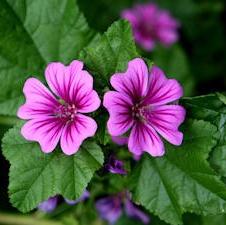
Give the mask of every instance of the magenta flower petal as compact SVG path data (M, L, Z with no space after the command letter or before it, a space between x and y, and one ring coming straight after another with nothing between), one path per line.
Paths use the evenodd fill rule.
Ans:
M139 161L141 159L142 155L139 155L133 154L133 158L135 161Z
M80 146L85 139L94 135L97 129L97 125L96 123L91 117L85 116L81 114L77 114L75 118L73 123L68 123L64 128L62 132L61 141L61 147L64 153L68 155L74 154L78 151Z
M70 95L70 99L76 102L77 102L76 108L78 109L78 112L85 113L92 112L99 108L101 102L97 94L93 89L93 79L91 75L86 71L81 71L76 74L76 75L71 85L72 85L73 88L71 88Z
M105 94L104 98L103 105L109 110L110 118L107 123L108 130L109 132L112 136L116 136L121 135L127 131L132 127L133 121L130 115L130 109L132 106L132 102L129 97L125 96L127 95L122 95L117 92L113 91L110 91Z
M41 117L44 115L52 115L52 113L53 109L57 107L59 104L55 98L52 94L40 81L35 78L30 78L25 82L23 90L26 99L26 103L20 107L17 113L18 117L22 119L31 119Z
M95 121L89 117L83 116L80 112L85 113L92 112L100 106L100 100L97 94L93 89L93 80L91 75L83 69L83 62L75 60L69 66L65 66L61 63L50 63L47 67L45 73L46 80L56 97L39 81L35 78L31 78L26 81L23 89L26 99L26 103L19 108L18 115L20 118L30 120L21 128L21 133L27 140L40 142L39 143L43 152L48 153L55 149L60 139L62 149L67 155L71 155L77 151L82 143L86 138L94 135L97 128L97 125Z
M151 155L155 157L158 156L162 156L164 153L164 147L163 143L161 139L154 129L149 125L148 124L136 123L132 129L129 138L128 146L130 151L136 155L141 155L143 151L147 152Z
M174 101L179 99L179 98L183 96L183 89L179 83L174 79L167 79L164 74L162 70L156 66L151 67L149 86L148 91L145 98L143 102L144 105L149 105L154 106L166 104Z
M148 80L148 72L147 67L142 59L137 58L130 61L128 67L127 71L124 73L115 74L112 76L110 81L115 90L116 90L127 95L133 99L138 99L142 97L145 93L147 88Z
M104 107L108 110L110 117L107 123L108 130L113 140L120 145L129 143L128 144L129 151L138 158L145 152L147 152L153 156L162 156L164 153L164 145L158 133L172 144L177 145L182 144L183 134L177 129L184 120L185 116L185 111L183 107L176 105L168 105L179 99L183 94L183 89L177 81L173 79L167 79L162 70L160 70L157 66L153 66L149 75L147 67L142 59L133 59L128 65L127 73L116 74L112 76L111 82L112 86L118 91L108 91L104 96Z
M83 66L83 63L79 61L75 60L67 67L60 63L58 62L50 63L47 67L45 71L45 77L48 84L51 90L59 97L67 102L71 101L70 100L69 95L71 87L73 81L78 73L82 70Z
M40 143L42 151L46 153L52 152L55 148L56 147L62 133L62 129L63 125L61 121L60 122L57 118L51 117L46 117L48 116L44 117L43 117L30 120L22 127L21 132L25 139L29 140L30 141L37 141Z
M182 141L183 137L183 134L179 131L178 130L179 125L184 121L185 117L185 112L184 108L178 105L165 105L163 106L159 106L153 109L149 120L152 125L156 131L168 141L172 144L176 145L180 145Z

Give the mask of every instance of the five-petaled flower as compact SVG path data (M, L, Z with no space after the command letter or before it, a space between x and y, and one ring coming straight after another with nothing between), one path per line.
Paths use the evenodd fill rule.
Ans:
M127 19L131 24L133 31L134 37L137 43L141 45L145 49L149 51L155 47L156 42L161 42L164 46L168 47L174 43L178 40L178 34L177 29L179 26L179 22L170 15L169 11L159 9L157 5L153 3L148 3L146 4L139 4L134 6L134 8L124 10L121 14L122 18Z
M150 73L145 63L141 58L137 58L129 62L127 71L124 73L117 73L112 76L110 82L113 87L116 91L108 91L104 96L104 105L107 109L110 115L110 117L107 123L109 133L113 136L119 136L126 135L130 132L128 139L127 137L129 150L136 155L141 155L144 151L147 152L153 156L162 156L164 153L164 146L159 134L172 144L177 145L182 144L183 134L177 129L184 120L185 116L185 111L183 107L175 104L169 104L179 99L183 94L183 90L179 83L174 79L167 79L162 71L156 66L152 66Z
M96 132L97 126L96 122L90 117L83 115L83 113L89 113L95 111L100 105L100 100L97 94L93 89L93 77L85 70L83 70L83 62L75 60L68 66L65 66L61 63L50 63L47 67L45 73L46 80L51 90L50 92L37 78L30 78L25 82L23 90L26 100L25 104L20 107L17 114L22 119L28 120L22 128L21 132L25 139L39 142L43 152L48 153L53 151L56 147L59 140L63 152L68 155L75 154L85 138L93 136Z

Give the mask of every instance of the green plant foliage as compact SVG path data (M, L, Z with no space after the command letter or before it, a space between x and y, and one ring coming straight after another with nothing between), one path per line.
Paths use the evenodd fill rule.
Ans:
M9 194L11 203L22 212L27 212L33 209L41 202L56 194L60 194L69 199L74 199L79 198L90 181L95 171L101 167L103 163L103 155L99 146L92 142L85 142L77 153L72 156L66 156L58 149L53 152L54 153L46 154L42 153L38 144L33 142L26 141L20 134L20 127L16 127L9 130L5 135L3 139L3 153L7 160L9 160L11 165L9 178Z
M186 107L188 112L188 116L191 117L205 120L210 122L217 126L220 135L217 146L214 150L211 157L211 162L215 168L219 171L221 175L226 177L226 168L225 164L226 156L226 110L225 95L223 94L217 93L219 94L212 94L204 96L201 96L193 98L185 98L182 102L185 106Z
M182 224L182 214L185 212L193 212L204 215L222 212L226 211L226 188L209 165L207 161L208 156L211 150L216 144L216 127L207 122L194 120L190 120L185 123L183 127L184 135L184 143L179 147L175 147L171 145L167 145L167 153L164 157L158 158L153 158L147 155L145 155L133 172L131 180L131 188L134 200L141 204L148 210L167 222L175 225Z
M64 0L60 1L56 0L40 1L32 0L28 1L20 0L1 0L0 15L0 21L5 21L0 23L0 110L0 114L5 115L15 115L18 107L23 102L22 91L22 86L27 77L34 76L43 79L44 68L50 61L60 61L64 63L68 63L77 57L80 50L91 43L96 40L96 33L89 28L83 15L80 13L75 0Z
M88 68L95 76L99 85L103 88L109 84L109 79L112 74L116 72L122 71L126 69L128 61L138 56L133 38L131 29L130 24L126 21L121 20L116 22L110 26L110 28L103 34L98 43L92 46L86 48L81 52L80 57L83 61L85 61Z

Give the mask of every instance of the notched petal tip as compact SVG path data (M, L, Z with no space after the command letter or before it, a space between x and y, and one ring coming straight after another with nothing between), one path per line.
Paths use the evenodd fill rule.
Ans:
M51 147L47 144L45 143L41 143L39 142L41 149L42 152L47 154L53 152L55 150L56 146L51 146Z
M31 87L36 83L40 83L42 84L37 78L33 77L29 77L25 82L23 88L23 92L26 98L27 96L27 94L31 91Z
M149 153L152 157L161 157L165 154L165 150L163 147L163 149L156 151L156 152L152 150L148 150L146 151L145 149L145 152Z
M129 68L131 66L136 68L137 67L143 66L146 67L146 63L145 62L142 58L138 57L135 58L129 61L128 66Z
M25 104L24 104L20 106L17 111L17 117L21 119L27 119L26 109L25 106L26 108Z
M73 155L78 152L78 151L80 148L80 146L82 143L78 146L74 146L73 148L69 147L65 147L65 145L63 148L61 147L62 150L65 155L69 156Z
M70 64L69 66L71 70L75 71L76 69L76 72L81 71L83 69L84 63L82 61L78 60L73 60Z
M143 97L146 91L148 82L148 70L146 65L142 58L136 58L130 61L129 60L128 66L126 72L122 73L117 73L113 74L110 80L110 82L113 88L117 91L127 96L132 100L135 100L140 98Z
M151 76L155 76L160 78L158 79L167 80L167 78L163 70L155 64L154 64L149 68L149 72Z
M183 133L179 131L177 131L175 136L174 140L169 143L171 143L177 146L180 146L182 144L183 140Z

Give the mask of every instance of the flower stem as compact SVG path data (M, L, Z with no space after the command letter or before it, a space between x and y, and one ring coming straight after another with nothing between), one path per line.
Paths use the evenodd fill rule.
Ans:
M11 116L0 116L0 125L10 126L10 127L16 124L19 120L18 118Z
M27 216L14 214L0 213L0 224L9 225L64 225L61 222L57 221L52 221L45 219L40 219L33 216Z

